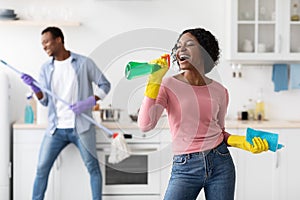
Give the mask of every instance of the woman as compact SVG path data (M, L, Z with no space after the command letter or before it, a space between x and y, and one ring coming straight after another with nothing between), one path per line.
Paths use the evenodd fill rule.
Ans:
M253 146L246 141L244 136L231 135L225 131L225 117L228 105L228 94L227 89L217 82L206 76L218 62L220 54L218 42L214 36L208 31L202 28L184 30L179 37L175 46L172 51L172 60L178 64L183 73L161 80L169 68L165 66L160 70L150 75L146 86L145 97L141 106L138 119L139 128L143 131L148 131L154 128L164 109L167 111L170 130L172 137L172 146L174 155L173 160L172 173L164 199L169 200L189 200L196 199L202 188L204 189L206 200L234 200L235 178L235 167L229 152L227 146L233 146L256 153L268 150L268 145L267 141L260 138L253 138Z

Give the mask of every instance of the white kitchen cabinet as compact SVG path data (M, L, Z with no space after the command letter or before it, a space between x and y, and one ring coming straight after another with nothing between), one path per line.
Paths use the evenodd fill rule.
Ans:
M299 37L300 31L300 21L291 21L291 16L295 11L297 15L300 15L300 11L298 10L294 11L293 6L295 3L300 7L298 0L233 0L228 2L229 4L227 18L230 24L228 31L227 29L228 36L227 40L228 52L227 59L234 63L247 63L264 62L273 63L277 61L300 61L300 41Z
M32 198L32 193L37 164L38 158L38 154L40 146L44 131L42 130L14 130L13 141L13 199L17 200L21 199L28 200ZM49 177L48 187L45 196L45 200L51 200L55 199L54 196L54 191L53 170Z
M278 176L276 184L278 189L275 194L274 200L280 200L285 199L292 200L296 200L300 199L300 191L298 185L299 185L300 175L299 171L300 157L298 156L300 136L300 128L285 128L279 130L280 136L279 141L286 146L280 151L278 151L276 163L277 175Z
M273 199L276 191L278 189L276 185L276 171L277 171L275 158L276 154L270 151L258 154L254 154L250 152L241 149L237 149L238 151L237 161L236 164L237 168L236 175L237 173L236 184L237 185L236 192L236 199L239 200L265 199ZM246 135L246 129L239 129L238 132L239 135ZM274 132L278 131L269 129L265 131Z
M66 147L61 153L55 163L53 167L55 184L55 200L61 200L70 199L75 200L92 199L91 189L90 184L90 177L82 159L79 151L75 145L71 144Z
M49 179L47 190L45 196L45 200L61 200L70 199L74 200L91 199L90 182L88 173L84 165L79 152L73 144L68 146L62 151L52 168ZM22 199L27 200L31 199L33 186L36 170L40 145L45 131L45 129L14 129L13 141L13 199L17 200Z
M160 135L157 135L155 131L149 137L145 138L146 136L137 129L127 129L123 128L121 132L132 134L134 138L126 140L130 149L137 158L143 158L147 155L149 164L147 168L154 171L149 171L147 178L147 184L143 185L129 184L106 184L107 179L106 175L108 172L104 165L104 155L99 149L109 149L111 141L103 132L96 135L98 143L97 142L98 153L103 179L103 199L136 199L140 198L147 199L160 199L160 170L166 166L160 165L160 161L165 160L160 157ZM89 174L83 162L79 152L75 145L71 144L66 147L61 153L53 165L46 193L46 200L67 200L65 199L79 200L92 199ZM45 130L45 127L37 129L36 125L23 125L17 124L14 128L13 152L14 156L13 168L14 196L15 200L23 199L27 200L31 199L32 193L33 183L35 175L39 150ZM114 132L119 132L121 129L110 129Z
M253 154L238 148L229 147L230 152L235 165L236 171L236 177L235 200L269 199L276 200L275 196L279 189L278 181L279 177L277 176L278 172L278 166L276 169L276 153L271 152L267 152L260 154ZM167 186L170 175L171 167L171 160L169 158L167 162L170 162L169 166L162 170L162 193L163 195ZM246 135L246 130L242 128L231 128L225 130L231 134L238 135ZM200 195L199 195L197 200L205 200L203 189ZM165 138L164 149L170 148L170 143L169 144ZM162 156L166 161L166 158L171 157L171 150L168 156ZM268 131L273 132L278 132L277 130L273 130L269 129Z
M300 138L300 130L297 126L293 128L255 128L262 130L279 133L279 142L286 146L275 153L270 151L259 154L255 154L233 147L229 148L235 164L236 170L236 181L235 200L261 199L280 200L284 199L295 200L300 199L300 191L297 187L300 176L297 172L300 159L297 155ZM76 200L91 199L91 194L89 180L89 176L78 151L74 145L69 145L60 155L53 167L50 176L45 200L60 200L71 199ZM13 196L15 200L24 199L31 199L32 190L35 174L40 144L44 134L44 128L14 128L13 143ZM161 142L160 151L160 155L161 195L160 199L162 199L168 184L172 165L172 160L171 137L168 129L159 132ZM245 127L229 128L226 131L232 134L245 135ZM203 190L197 200L205 200ZM116 196L105 195L103 199L114 199ZM154 197L159 199L158 194ZM102 136L100 133L96 135Z
M266 199L273 200L279 200L286 199L293 200L300 199L300 192L297 187L300 176L297 172L300 159L297 155L298 146L298 142L300 138L300 132L299 128L278 128L274 129L267 128L269 129L259 129L262 130L279 134L279 143L284 144L284 148L275 152L270 151L259 154L253 154L249 152L241 150L238 151L236 165L237 170L236 193L236 199L239 200ZM245 129L238 129L238 135L246 135Z

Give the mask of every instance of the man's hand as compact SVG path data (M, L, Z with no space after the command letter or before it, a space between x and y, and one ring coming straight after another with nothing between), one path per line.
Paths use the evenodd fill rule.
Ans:
M79 101L74 104L70 106L70 109L76 114L80 114L85 111L89 109L91 109L96 105L96 101L95 96L91 96L86 99L82 101Z
M35 79L30 76L31 75L26 74L22 74L21 79L22 77L23 82L30 86L31 88L34 92L35 93L37 93L41 91L41 89L35 85L34 84L35 81L36 83Z

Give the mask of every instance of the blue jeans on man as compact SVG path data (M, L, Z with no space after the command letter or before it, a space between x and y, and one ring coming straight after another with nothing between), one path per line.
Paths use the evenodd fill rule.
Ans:
M79 150L82 158L87 168L90 175L90 184L91 184L93 200L102 200L102 177L98 160L94 154L89 151L89 149L96 149L96 143L94 147L89 146L88 148L84 145L79 136L74 129L70 128L71 129L56 129L54 134L45 134L42 142L41 147L34 186L32 200L40 200L44 199L44 195L47 187L48 179L49 174L54 162L60 153L68 144L73 143Z

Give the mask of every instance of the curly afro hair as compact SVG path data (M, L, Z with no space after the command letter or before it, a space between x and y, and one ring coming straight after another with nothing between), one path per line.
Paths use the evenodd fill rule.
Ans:
M202 56L204 60L205 73L209 73L214 67L214 66L218 64L219 59L220 55L220 51L218 42L214 35L210 32L202 28L196 28L192 29L188 29L183 31L180 35L177 41L178 42L182 35L186 33L189 33L194 36L197 40L201 47ZM175 45L172 50L172 54L173 62L177 61L176 57L177 45Z
M43 35L44 33L49 32L52 34L53 39L60 37L62 41L63 45L64 43L64 36L60 28L56 27L48 27L44 29L41 34Z

